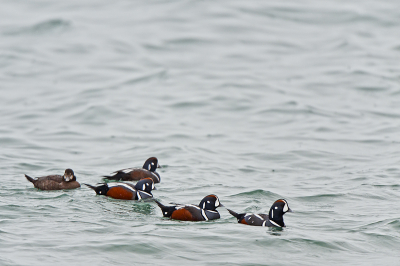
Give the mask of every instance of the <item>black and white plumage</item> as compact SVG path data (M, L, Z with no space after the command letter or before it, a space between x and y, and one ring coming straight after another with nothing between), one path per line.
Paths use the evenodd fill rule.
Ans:
M151 192L154 188L155 189L153 180L149 178L146 178L139 181L134 185L133 184L118 182L108 183L104 183L100 185L96 186L88 185L90 184L84 184L94 190L98 195L103 195L111 197L116 199L131 200L139 200L143 199L152 198L153 196Z
M287 201L284 199L280 199L276 201L271 207L268 216L267 214L263 214L243 213L239 214L229 209L230 214L237 218L238 222L239 223L256 226L273 227L286 227L283 219L283 215L287 212L292 212L288 205Z
M172 219L186 221L206 221L210 220L219 219L220 215L216 209L221 206L222 206L217 196L215 195L208 195L202 199L199 205L194 205L190 204L182 205L179 204L171 206L166 206L162 204L156 200L155 201L160 208L162 212L164 217L169 217Z
M111 173L115 175L108 176L104 176L106 179L120 181L133 181L140 180L144 178L149 178L153 179L154 183L159 183L160 181L160 175L156 171L157 168L161 168L156 157L150 157L150 158L146 160L142 168L128 168L119 170Z

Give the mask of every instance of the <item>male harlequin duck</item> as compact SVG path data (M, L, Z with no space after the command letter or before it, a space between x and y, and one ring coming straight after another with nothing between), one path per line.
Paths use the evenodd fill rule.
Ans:
M76 177L72 169L66 169L64 174L63 176L59 175L51 175L47 176L39 177L35 179L27 175L25 175L28 181L32 182L34 185L34 187L43 190L53 190L72 189L79 188L80 184L76 181Z
M118 182L112 183L105 183L98 186L93 186L88 184L84 184L91 188L99 195L103 195L111 197L116 199L131 200L139 200L153 197L151 190L155 189L153 180L150 178L146 178L138 181L136 185L125 183Z
M227 209L233 216L237 218L238 222L239 223L256 226L273 227L285 227L283 216L286 212L292 212L288 205L287 201L284 199L280 199L276 201L271 207L268 215L264 214L259 214L245 213L239 214L231 210Z
M195 205L184 205L166 206L162 205L159 201L155 200L155 201L161 209L164 217L169 217L176 220L189 221L206 221L210 220L219 219L220 216L216 208L222 206L217 196L215 195L208 195L201 200L199 206Z
M134 181L139 180L145 178L149 178L153 179L154 183L159 183L160 181L160 175L156 172L156 168L161 168L156 157L152 157L148 159L147 159L144 164L142 168L130 168L119 170L112 173L115 175L109 176L103 176L106 178L110 180L114 180L119 181L119 180L126 181Z

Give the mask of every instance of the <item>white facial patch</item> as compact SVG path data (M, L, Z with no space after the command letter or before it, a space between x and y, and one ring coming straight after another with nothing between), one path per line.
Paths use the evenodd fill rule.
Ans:
M273 218L274 217L274 213L272 209L271 211L271 218Z
M146 184L143 184L142 189L143 190L145 190L146 186Z
M148 170L151 170L151 164L148 165Z
M216 207L218 207L220 204L218 197L216 197L215 206Z
M289 209L288 205L285 201L284 209L283 207L283 212L286 213Z
M206 209L205 208L206 203L204 201L202 208L202 209Z

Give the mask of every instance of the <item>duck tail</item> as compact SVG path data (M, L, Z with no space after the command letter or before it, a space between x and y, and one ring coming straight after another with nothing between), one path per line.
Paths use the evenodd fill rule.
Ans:
M103 176L105 179L118 181L122 179L122 177L126 174L122 172L118 172L114 175L110 176Z
M160 208L162 212L164 217L171 217L172 213L176 210L176 207L174 206L166 206L162 204L158 201L155 198L154 200Z
M25 174L26 179L34 184L36 183L36 180L33 178Z
M237 213L229 209L227 209L229 213L233 216L237 218L239 218L240 214Z
M238 221L238 223L242 223L244 218L245 218L246 214L247 213L241 213L239 214L229 209L227 209L230 214L235 217Z
M88 184L84 184L87 186L92 189L97 193L95 194L102 195L106 195L109 189L107 185L105 184L103 184L99 186L95 186Z
M154 199L154 200L156 203L161 209L162 210L166 208L166 206L160 203L158 200Z

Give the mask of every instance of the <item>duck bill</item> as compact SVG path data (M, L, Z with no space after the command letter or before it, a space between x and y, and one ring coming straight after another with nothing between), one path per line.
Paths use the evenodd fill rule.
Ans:
M162 168L158 163L157 164L157 168Z
M294 212L289 208L287 212Z

